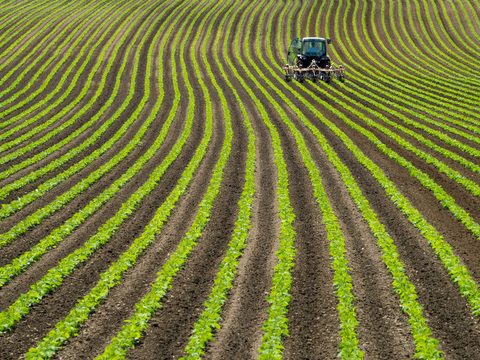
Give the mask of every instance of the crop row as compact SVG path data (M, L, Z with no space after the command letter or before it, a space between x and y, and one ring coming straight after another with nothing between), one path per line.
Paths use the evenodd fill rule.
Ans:
M409 281L403 271L403 267L398 260L398 255L391 239L385 231L383 225L379 223L376 215L370 207L347 168L341 161L323 136L307 119L279 90L275 89L277 93L297 115L308 128L313 132L332 163L340 173L354 200L361 210L378 240L379 245L382 249L384 261L394 277L394 288L401 296L402 308L410 315L415 341L417 343L418 355L424 358L437 358L439 353L436 349L437 341L428 337L431 333L422 315L421 306L415 301L416 295L413 285ZM317 200L321 207L331 242L331 251L345 252L344 240L329 201L321 184L321 176L313 161L299 132L290 121L289 127L297 139L297 143L305 163L309 170ZM341 351L339 355L343 358L356 358L364 356L357 348L358 341L355 335L355 328L348 328L345 324L350 324L352 320L342 312L343 308L340 303L339 311L345 327L342 339L344 343L340 345ZM346 297L349 301L344 303L353 306L353 296L339 289L337 295ZM261 62L268 68L271 74L275 75L275 70L269 67L264 59L260 58ZM257 55L261 56L259 43L257 41ZM284 114L284 121L288 123L288 119ZM270 49L268 54L273 57ZM341 274L344 278L349 275Z
M243 250L246 246L248 235L248 231L251 226L250 222L252 202L256 191L255 186L255 167L256 159L255 136L254 131L242 101L235 88L229 80L219 59L218 52L214 50L215 61L223 78L234 95L242 111L243 119L248 132L248 150L245 174L245 182L239 204L239 213L235 224L236 226L225 257L222 261L208 300L204 304L205 308L198 320L193 327L192 334L185 349L187 356L183 359L197 359L204 355L204 350L207 342L213 340L213 331L220 328L221 314L222 308L226 300L228 290L232 287L238 265L237 259L241 256ZM221 99L226 123L231 123L231 118L227 101L212 72L211 66L206 56L206 44L210 37L214 23L218 17L229 4L225 3L216 13L212 19L202 46L202 58L212 81ZM220 24L223 29L226 19L235 7L230 6L228 11L226 11ZM228 50L227 43L230 31L227 30L222 49L225 54ZM219 49L220 32L217 32L214 43L214 48Z
M293 104L289 104L289 107L292 108L293 106ZM432 343L430 344L433 345L434 345L436 341ZM413 292L414 297L413 298L417 297L416 296L416 294L415 296ZM312 111L315 111L313 110L315 109L311 108ZM424 358L431 358L427 356L427 357ZM424 320L421 321L424 323ZM417 309L418 311L418 307L417 305ZM298 116L301 117L301 115ZM425 356L425 354L422 355ZM421 335L423 336L422 333ZM417 347L418 349L418 344ZM428 355L431 356L433 355ZM396 257L395 255L394 257ZM378 230L377 231L378 233ZM420 308L421 310L421 307Z
M106 348L104 352L94 359L110 359L114 357L123 358L133 346L135 341L142 336L142 332L148 327L148 322L158 309L162 308L162 300L178 273L201 238L206 225L210 219L210 213L221 186L224 172L231 150L231 145L233 133L230 120L227 115L225 119L225 136L219 158L215 166L209 186L199 205L198 210L192 225L173 253L162 267L148 293L135 306L135 314L125 321L129 324L123 326L117 335ZM212 134L213 114L210 95L201 74L195 52L196 45L205 22L221 3L216 3L207 14L203 15L204 10L214 1L210 0L208 4L199 12L192 11L189 16L196 15L191 21L188 29L180 46L180 58L183 59L186 46L186 41L199 17L204 15L190 49L193 66L203 93L206 103L206 128L204 137L194 156L185 170L177 186L164 204L175 202L184 191L205 154ZM165 219L166 215L162 205L157 211L151 223L159 230L164 222L156 223L160 220ZM186 83L190 98L194 98L193 89L185 76ZM185 61L181 61L183 74L187 73ZM197 6L203 5L206 0L197 4ZM208 72L209 77L214 75ZM182 24L188 24L187 20Z
M79 95L59 112L49 118L40 125L12 141L4 143L0 147L0 152L7 150L27 140L41 131L47 128L68 114L88 93L92 84L93 78L103 62L106 53L109 47L122 29L133 16L131 13L130 16L122 23L122 27L118 29L109 40L107 44L97 58L94 66L90 72L86 81ZM28 122L36 121L42 118L62 103L74 89L79 79L87 65L92 58L96 49L103 41L114 24L120 20L118 17L109 27L108 29L89 51L84 61L70 82L68 88L62 91L62 95L52 104L48 106L33 117ZM90 99L89 103L79 110L68 120L38 140L21 149L2 158L0 162L5 163L5 158L11 158L15 153L17 156L26 152L26 148L30 149L47 141L65 129L74 124L77 119L95 102L102 92L103 88L98 88L94 96ZM70 73L82 57L89 44L89 42L82 47L75 59L63 74L55 89L44 98L31 106L16 117L24 117L36 109L48 103L57 93L61 91L63 85L67 80ZM43 85L26 99L17 104L8 111L21 107L45 89L47 81ZM115 59L115 55L109 58L106 71L102 75L102 79L106 79ZM114 54L116 55L121 46L126 40L127 31L119 42L115 47ZM49 77L53 77L56 73L55 70L49 73ZM72 46L69 50L73 52L76 48ZM100 31L99 27L94 36ZM56 71L60 68L56 66Z
M44 69L57 57L60 49L76 35L79 29L95 16L108 7L108 1L103 1L93 6L91 10L98 8L94 11L79 24L74 29L75 22L68 22L67 23L68 18L66 18L55 26L55 28L50 32L55 35L60 28L67 22L66 25L63 29L53 40L46 37L39 41L35 47L35 48L26 55L22 57L22 61L1 78L0 83L5 84L7 80L11 77L13 73L26 63L28 59L35 55L34 59L28 67L15 77L15 80L11 82L9 86L3 89L0 93L1 98L13 90L21 81L29 71L43 59L50 49L52 49L61 38L63 36L70 30L70 34L57 48L54 55L47 60L42 67ZM43 51L41 55L37 55L37 50L46 43L48 44ZM76 11L78 12L82 11L89 6L87 5ZM0 126L1 129L6 126L4 121ZM23 88L21 92L25 92ZM4 106L2 102L0 106Z
M190 114L182 136L167 157L155 170L150 176L146 183L141 186L134 194L132 194L127 202L123 203L119 211L102 226L95 235L90 238L83 246L62 260L59 265L49 270L47 274L33 286L29 292L20 296L18 300L4 312L0 313L0 331L5 331L11 328L17 320L21 319L29 311L29 307L40 301L46 293L59 286L65 277L69 275L75 268L79 264L84 261L100 247L106 243L114 234L118 228L134 211L136 207L154 188L172 162L173 162L180 152L190 133L193 115ZM146 161L152 157L158 149L166 136L170 125L170 121L167 121L155 142L150 148L145 155L140 158L121 178L114 183L101 195L93 201L104 205L100 198L109 194L109 190L116 190L122 186L122 182L140 170ZM153 31L154 22L148 30ZM150 16L154 16L156 12L152 12Z
M97 211L108 201L114 197L123 186L134 177L137 173L141 171L144 165L155 153L161 146L173 119L173 114L166 121L160 134L156 141L152 146L121 178L117 180L106 190L100 195L94 199L84 208L75 214L60 227L52 231L50 235L45 238L38 244L15 260L10 264L0 268L0 285L2 286L14 276L25 270L30 264L38 260L43 254L65 238ZM140 142L142 138L157 115L163 100L163 88L160 92L161 96L158 98L154 109L132 141L105 165L98 170L91 174L87 180L91 180L90 177L95 178L111 168L117 164L129 154ZM145 87L146 91L141 103L145 103L149 97L150 81L148 75L145 79ZM141 112L143 104L133 113L129 120L130 123L136 120ZM142 46L137 49L136 59L137 59L133 73L132 78L136 76L138 68L138 59ZM152 72L150 61L147 66L148 73ZM154 42L149 47L149 53L152 54ZM178 105L178 101L172 109L174 115ZM147 32L147 36L151 32L153 27L153 23ZM79 185L88 185L88 181L83 181ZM18 230L15 226L11 231ZM124 126L128 128L128 121ZM134 90L134 86L131 90L133 95ZM60 196L56 201L62 200ZM164 85L162 80L159 85ZM74 193L70 196L73 198L75 194ZM75 186L72 190L77 190ZM171 163L167 162L167 166Z
M387 193L394 203L407 215L409 219L421 232L433 248L440 259L449 272L453 281L458 283L462 294L466 296L472 307L472 311L476 316L479 312L479 292L478 287L471 277L466 268L460 264L459 259L454 255L451 247L443 241L443 237L432 227L396 188L393 184L384 174L382 170L366 157L361 155L360 150L354 146L347 136L331 123L331 128L336 134L340 136L345 143L353 152L358 154L357 158L368 168L380 184L386 189ZM426 187L432 191L443 206L449 207L456 218L460 218L464 222L465 226L475 233L478 225L467 217L465 210L458 206L453 199L444 192L442 188L422 172L414 167L410 162L403 158L376 139L368 132L362 128L358 130L375 143L380 150L409 170L410 174L415 177ZM340 117L353 128L356 125L343 114L326 103L321 103ZM311 92L308 93L317 101L322 101Z
M142 253L144 249L154 241L156 235L161 232L162 226L168 218L178 199L185 191L193 173L204 155L204 149L199 147L196 154L185 172L186 177L182 177L176 187L157 211L155 216L146 228L143 234L135 240L128 250L122 254L119 260L111 265L109 269L101 275L101 280L87 295L78 301L77 305L66 318L58 323L55 329L50 332L36 348L31 348L26 358L34 359L39 358L46 359L51 357L54 353L66 340L77 332L80 324L88 319L88 315L107 297L109 290L119 283L122 274L135 264L137 257ZM189 135L193 118L194 108L189 111L186 127L181 137L177 142L173 150L160 166L156 169L157 173L164 172L176 155L181 149ZM194 3L190 3L178 14L178 9L172 12L167 20L175 17L180 18ZM142 186L147 190L160 180L158 176L150 176L149 184ZM161 45L167 40L177 21L173 21L166 33ZM176 72L173 72L173 81L175 93L179 92ZM173 119L178 108L179 100L177 99L169 117ZM163 80L159 77L159 89L163 99ZM156 42L161 33L159 30L152 44ZM172 61L172 69L176 69L175 61ZM163 68L160 56L159 69ZM151 58L153 46L148 53ZM179 41L177 35L174 45ZM172 60L174 60L174 53L171 53ZM169 22L165 21L162 28ZM170 7L176 4L174 1Z
M39 223L72 200L114 167L132 151L145 133L153 119L151 117L144 125L141 131L137 132L137 137L133 140L115 156L105 164L78 183L68 191L56 198L53 202L38 210L33 214L29 216L10 229L7 233L2 234L0 238L0 246L10 242L18 236ZM92 161L102 153L106 151L128 130L129 126L137 120L145 104L149 97L149 88L146 88L145 93L139 105L135 111L123 125L121 129L117 132L116 136L111 139L101 148L83 161L73 166L65 172L45 183L37 189L7 205L2 208L0 218L4 218L19 210L42 195L54 186L77 172L88 164L88 161ZM135 81L139 64L140 50L143 46L138 46L135 56L134 71L132 72L129 93L124 103L109 120L110 123L116 120L125 109L135 94ZM127 64L129 50L127 52L116 80L116 89L118 93L121 82L121 76ZM97 200L95 208L99 208L105 201L113 196L116 192L106 191L103 195L110 193L106 200L104 197L101 202ZM132 49L135 43L136 38L140 36L141 31L137 31L134 40L129 46L128 50ZM118 188L119 189L126 183L127 179L122 179ZM144 44L146 38L143 38L140 45ZM135 173L131 171L128 180ZM87 217L93 213L89 211ZM148 7L144 12L149 11Z

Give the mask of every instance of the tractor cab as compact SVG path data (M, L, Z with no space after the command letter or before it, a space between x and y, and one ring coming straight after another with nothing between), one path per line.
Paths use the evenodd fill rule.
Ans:
M288 50L287 59L289 65L301 66L304 68L308 68L314 59L316 63L320 68L324 68L328 65L330 65L330 60L326 50L326 45L331 43L331 39L308 37L301 40L297 38L293 40Z

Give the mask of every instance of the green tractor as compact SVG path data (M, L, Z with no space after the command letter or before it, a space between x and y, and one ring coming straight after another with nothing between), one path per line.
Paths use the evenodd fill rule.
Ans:
M331 44L331 40L322 38L312 37L306 37L301 40L295 38L288 49L287 58L288 63L283 68L285 71L285 81L291 81L292 77L295 81L303 82L307 79L313 82L322 81L330 83L333 77L342 82L345 80L345 69L341 64L338 68L331 65L330 57L327 54L327 44Z

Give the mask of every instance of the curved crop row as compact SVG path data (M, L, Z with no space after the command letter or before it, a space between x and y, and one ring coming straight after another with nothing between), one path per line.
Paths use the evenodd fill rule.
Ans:
M0 313L0 331L4 332L12 328L16 321L20 319L28 313L30 307L41 300L44 295L61 284L64 278L70 274L78 265L84 261L100 247L106 243L114 234L118 228L134 211L136 207L155 187L165 172L181 151L190 134L193 118L193 109L189 109L187 120L184 131L172 150L162 163L156 168L149 178L135 193L131 195L127 202L123 203L119 211L104 224L95 235L90 238L82 247L76 250L65 258L55 267L49 270L47 274L33 286L31 290L25 294L21 295L5 312ZM155 154L165 137L170 124L167 122L159 136L146 154L133 166L121 178L102 194L108 194L108 190L117 188L121 185L121 181L141 169L144 163ZM205 149L201 150L196 149L198 154L197 159L204 154ZM185 182L187 178L183 177L181 182Z
M133 345L134 341L140 337L143 330L148 327L148 321L162 305L161 301L171 284L202 235L202 232L209 220L211 209L220 189L224 170L230 154L232 137L233 133L228 117L225 124L226 132L219 159L216 165L208 188L201 202L193 223L186 235L179 244L176 250L164 264L149 292L140 302L135 305L136 311L130 319L126 320L129 324L124 326L101 355L97 356L96 359L109 359L115 356L119 359L123 359ZM213 114L208 90L202 78L195 55L195 48L200 32L199 30L191 47L192 61L206 101L206 128L205 135L195 155L183 173L178 185L169 197L166 203L176 201L180 194L184 192L194 172L206 152L212 132L212 124ZM159 224L160 228L166 217L166 211L162 206L157 211L153 222L161 221ZM181 59L183 55L186 40L191 31L194 24L202 14L200 11L192 21L181 47ZM206 20L221 3L217 3L204 18L200 26L202 28ZM189 95L192 91L191 85L187 83ZM182 70L186 73L185 63L182 61ZM210 0L209 5L213 2Z
M174 116L171 114L165 123L157 139L147 152L119 179L114 182L109 188L90 202L86 207L75 214L60 227L56 229L48 236L30 250L15 260L10 264L0 268L0 286L2 286L14 276L25 270L30 264L36 261L47 251L70 234L88 218L101 208L105 203L114 197L117 192L141 170L144 165L155 153L158 150L166 136ZM163 101L163 91L158 99L153 110L132 141L106 164L75 187L68 193L70 197L74 197L75 193L81 193L81 189L93 182L95 178L102 175L116 165L130 153L137 146L149 127L156 117ZM124 126L128 128L129 124L137 119L142 110L144 104L149 97L150 80L148 76L145 79L145 87L146 91L141 105L132 115L129 120ZM142 46L137 49L135 68L132 75L132 79L136 76L138 68L138 59ZM19 232L24 229L17 226L4 235L11 234L11 238L15 235L15 231ZM61 206L61 200L64 200L63 195L52 204L57 207ZM153 31L154 22L148 30L146 35L143 40ZM152 71L150 61L147 65L147 74ZM34 215L26 220L33 218L32 222L40 220ZM150 57L152 53L154 42L149 47ZM26 225L21 222L22 227L33 226L31 223ZM175 113L178 103L173 108L173 114ZM167 7L160 16L164 14L168 9ZM130 91L134 93L134 86ZM173 6L177 2L174 2L169 8Z
M135 11L123 22L121 26L110 38L107 44L103 49L89 75L79 95L59 112L35 128L15 139L0 146L0 152L5 151L27 140L41 131L47 128L66 115L86 96L92 84L93 78L103 61L106 53L109 47L127 22L134 16ZM121 18L117 18L109 27L90 50L86 58L74 76L68 87L56 101L30 119L28 122L33 122L42 118L62 103L74 89L80 76L93 56L95 50L103 41L114 24L118 22ZM94 96L90 99L89 103L76 112L74 116L35 142L0 159L1 163L6 163L5 158L10 158L16 154L22 154L26 152L26 148L31 148L35 144L42 144L73 124L87 109L93 105L102 92L103 88L98 88ZM50 93L42 100L20 114L16 117L23 117L39 107L47 103L54 95L60 91L63 85L67 80L68 76L77 63L82 57L89 44L87 43L82 48L76 58L62 76L54 91ZM16 105L11 109L23 106L24 102L28 101L42 91L47 84L45 82L44 85L28 98ZM101 75L105 79L114 62L116 56L111 56L108 61L106 71ZM129 31L126 31L124 35L115 47L114 54L116 55L121 46L125 41ZM51 72L48 76L53 77L55 73ZM94 36L100 31L99 27ZM70 50L75 51L73 46ZM131 7L135 7L134 3Z
M6 233L0 235L0 247L9 242L32 227L37 225L49 216L63 207L109 171L131 152L135 148L136 144L146 131L153 118L149 118L150 122L145 123L143 130L136 135L142 135L130 142L128 146L121 151L108 162L78 183L67 192L58 197L52 202L46 206L40 209L17 224ZM138 118L149 96L149 89L145 89L145 93L140 105L124 124L114 137L95 153L84 159L86 160L75 165L65 172L45 183L36 190L14 201L10 204L4 205L0 212L0 219L7 217L19 210L36 199L57 184L78 171L83 167L87 165L87 161L94 159L107 150L116 142ZM134 71L132 72L129 93L124 103L110 119L110 123L114 121L119 117L133 97L135 92L135 80L139 64L140 51L144 43L146 38L143 38L137 49L135 56ZM135 44L134 40L129 46L117 78L116 86L117 92L120 86L120 77L127 64L128 54ZM135 36L135 40L139 36L141 31L139 30ZM146 25L143 22L141 29ZM148 11L148 8L143 11Z
M384 175L383 171L361 152L345 134L332 123L326 119L319 117L321 121L331 129L335 134L341 138L344 143L352 152L355 156L373 175L381 185L385 188L387 193L392 200L409 219L415 227L417 227L435 251L451 276L453 282L458 283L461 293L466 297L470 304L474 315L480 314L480 291L466 268L460 262L458 258L454 255L451 247L443 241L443 238L421 215L396 188L394 184ZM391 157L396 159L400 164L408 168L412 176L416 177L423 185L435 192L436 197L446 206L451 206L452 212L455 216L465 220L465 226L474 232L479 225L468 219L464 210L454 203L454 200L445 194L443 190L423 173L408 162L379 142L378 143L379 148ZM313 99L325 106L348 123L350 120L343 113L323 102L310 91L305 90ZM307 105L311 111L317 114L319 113L312 105L308 104Z
M69 18L66 18L62 21L50 32L54 35L66 22L67 24L63 29L53 40L46 38L42 39L26 56L22 57L22 61L1 78L0 84L5 84L18 69L31 57L35 55L34 59L28 67L19 74L15 75L15 80L12 81L9 86L0 91L0 97L3 97L17 87L30 70L34 68L67 32L71 32L61 44L57 46L54 54L44 61L42 67L33 75L29 76L29 83L5 101L0 103L0 107L7 105L26 92L51 63L58 58L58 55L76 34L78 37L78 30L82 28L89 21L95 17L104 10L110 11L112 2L106 0L96 4L92 7L92 11L81 23L74 27L75 22L71 22ZM0 130L17 120L12 120L12 122L6 121L0 123ZM37 54L37 50L45 43L49 43L40 55ZM91 27L90 26L80 36L82 38ZM76 11L79 12L88 7L90 5L86 5L81 9ZM95 21L92 26L96 24ZM96 7L97 9L93 11Z
M255 167L256 159L255 136L254 131L240 97L228 78L218 56L218 52L214 50L214 56L223 78L233 93L242 111L243 119L248 132L248 150L245 174L245 182L239 202L239 213L235 224L236 226L225 257L222 261L213 287L208 300L204 303L205 309L195 324L188 344L185 349L187 356L183 359L197 359L204 354L203 350L209 340L213 340L213 329L220 327L219 323L221 319L220 315L229 289L232 287L238 265L237 259L241 256L243 250L246 246L248 231L251 226L250 221L252 204L255 193ZM206 44L209 40L213 25L219 15L230 4L226 3L218 10L209 27L202 48L202 57L208 72L219 95L222 103L226 122L230 123L231 119L226 98L214 77L205 53ZM229 10L225 13L219 26L223 28L227 17L233 11L234 7L230 6ZM225 54L228 50L227 43L230 30L227 30L222 49ZM214 44L214 49L220 49L219 44L220 32L217 32Z

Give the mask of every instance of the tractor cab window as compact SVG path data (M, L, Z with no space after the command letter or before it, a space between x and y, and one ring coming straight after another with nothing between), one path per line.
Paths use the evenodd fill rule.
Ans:
M293 65L295 62L296 55L300 53L301 43L301 41L297 38L293 40L289 48L287 56L287 60L288 64Z
M302 47L302 53L305 55L317 56L322 55L325 51L325 44L324 42L307 40L303 42Z

